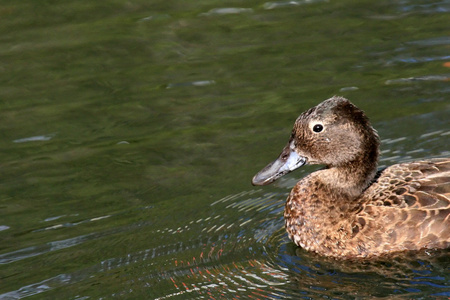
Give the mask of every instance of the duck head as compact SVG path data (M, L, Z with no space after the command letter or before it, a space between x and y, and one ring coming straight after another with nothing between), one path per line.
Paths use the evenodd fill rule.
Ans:
M269 164L254 176L252 180L252 185L267 185L284 175L306 164L323 164L330 168L335 167L351 168L354 164L370 164L370 168L376 168L379 144L378 136L376 132L371 126L363 111L358 108L345 98L335 96L301 114L295 122L290 139L277 159Z

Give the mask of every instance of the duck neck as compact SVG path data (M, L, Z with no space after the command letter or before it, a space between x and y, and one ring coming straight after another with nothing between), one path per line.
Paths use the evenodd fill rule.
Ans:
M375 177L377 169L378 151L378 144L376 143L370 151L365 151L363 152L353 160L337 166L331 166L323 172L326 178L325 181L331 188L340 190L340 192L348 194L351 198L355 198L361 195L361 194L370 184Z

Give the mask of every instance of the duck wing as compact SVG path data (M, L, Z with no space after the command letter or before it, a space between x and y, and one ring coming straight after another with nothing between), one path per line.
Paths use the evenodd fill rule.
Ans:
M401 208L414 208L427 210L440 209L450 209L450 158L439 158L430 160L405 163L394 165L383 170L376 180L364 193L366 199L371 199L370 204L378 206L391 206Z
M359 227L357 231L362 232L372 236L373 245L380 248L402 250L426 248L445 248L450 247L450 158L440 158L431 160L406 163L394 165L383 170L379 176L365 191L361 200L365 203L357 221L355 225Z

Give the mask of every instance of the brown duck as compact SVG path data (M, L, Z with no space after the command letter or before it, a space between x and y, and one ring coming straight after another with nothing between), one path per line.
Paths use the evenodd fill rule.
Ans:
M253 185L267 185L282 176L306 164L325 164L326 168L312 173L298 182L291 191L286 203L284 215L286 229L291 240L300 247L323 255L341 258L372 257L400 251L450 247L450 158L440 158L393 165L377 173L377 162L379 154L379 138L363 111L344 98L335 96L304 112L297 118L289 141L278 158L255 175L252 181Z

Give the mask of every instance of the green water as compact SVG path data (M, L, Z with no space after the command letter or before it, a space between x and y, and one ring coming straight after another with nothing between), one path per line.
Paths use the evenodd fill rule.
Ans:
M249 184L253 175L279 154L299 113L335 94L345 96L366 111L383 140L381 166L407 160L449 155L450 70L449 1L308 1L286 2L230 1L20 1L0 2L0 290L0 299L99 299L118 298L165 299L296 298L300 297L345 299L371 296L425 297L450 294L449 261L447 254L430 261L427 256L397 258L392 265L361 266L354 263L336 263L298 249L285 237L282 215L284 199L295 181L315 169L307 167L268 187L254 188Z

